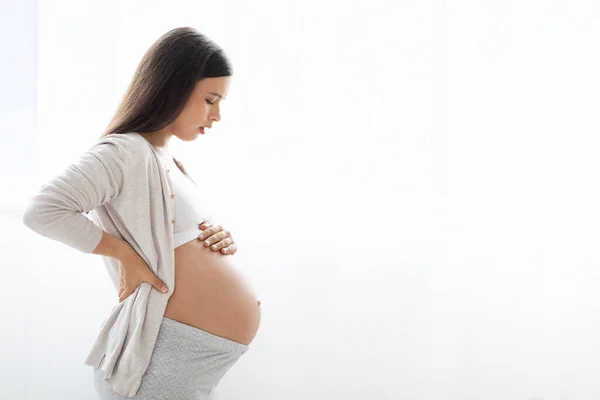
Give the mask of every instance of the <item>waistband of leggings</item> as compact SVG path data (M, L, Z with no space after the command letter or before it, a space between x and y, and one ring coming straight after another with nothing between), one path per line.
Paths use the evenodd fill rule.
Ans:
M249 346L208 332L196 327L165 317L163 316L162 325L167 327L167 329L172 329L176 331L178 336L181 336L189 340L193 343L198 343L199 346L209 346L217 348L224 351L241 355L245 353L248 350Z

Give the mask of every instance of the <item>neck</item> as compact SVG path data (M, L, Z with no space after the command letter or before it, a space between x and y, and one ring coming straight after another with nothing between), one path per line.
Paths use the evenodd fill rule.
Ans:
M166 152L167 150L168 144L172 135L172 134L166 131L156 131L158 132L146 133L140 133L155 149Z

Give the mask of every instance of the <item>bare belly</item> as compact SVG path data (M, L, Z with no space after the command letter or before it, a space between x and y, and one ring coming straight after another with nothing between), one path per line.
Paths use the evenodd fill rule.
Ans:
M193 240L175 249L175 289L168 302L164 316L182 323L193 326L211 333L246 345L250 343L256 335L260 322L261 311L259 301L251 288L233 262L233 256L219 253L206 248L201 240Z

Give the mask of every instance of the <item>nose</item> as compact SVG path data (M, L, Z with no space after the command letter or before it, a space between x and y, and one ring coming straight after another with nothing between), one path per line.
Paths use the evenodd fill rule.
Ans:
M209 116L209 120L216 122L220 121L221 119L220 110L219 106L215 107L210 111L212 111Z

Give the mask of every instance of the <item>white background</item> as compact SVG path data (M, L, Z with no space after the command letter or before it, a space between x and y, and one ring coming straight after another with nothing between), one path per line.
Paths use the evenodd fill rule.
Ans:
M240 250L234 257L247 273L262 301L263 321L252 348L226 376L220 386L221 399L250 399L581 400L600 397L600 354L599 183L600 4L594 1L488 0L323 1L233 1L1 0L0 125L0 212L3 283L0 339L0 399L95 399L91 368L82 365L102 322L117 301L99 256L83 254L26 230L20 223L23 203L44 182L89 148L105 129L145 50L168 29L186 25L199 29L223 47L233 62L234 76L221 123L191 145L173 140L172 148L204 188L214 219L233 233Z

